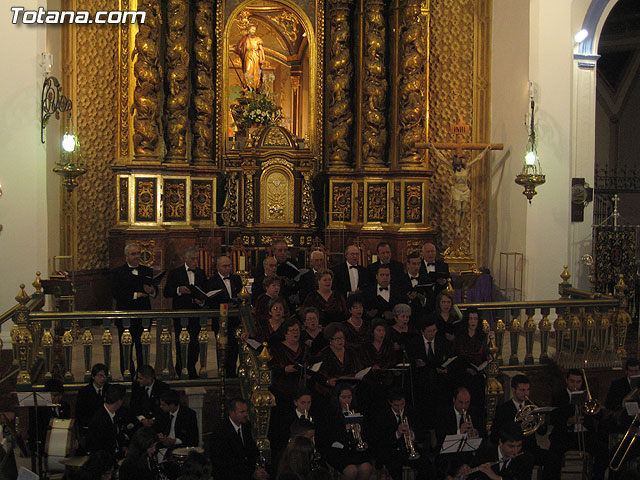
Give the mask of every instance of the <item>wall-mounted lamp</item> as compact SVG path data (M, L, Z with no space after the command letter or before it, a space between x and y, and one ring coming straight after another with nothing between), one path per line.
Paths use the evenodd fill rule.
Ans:
M530 85L530 105L531 111L530 116L529 135L523 168L520 174L516 176L515 183L524 187L524 193L530 204L533 197L537 194L536 187L545 183L545 176L542 172L537 153L537 143L535 133L535 123L534 119L535 105L533 89L533 85Z
M87 169L81 160L80 151L80 147L77 136L72 133L64 133L61 144L62 150L61 160L52 170L63 177L63 184L70 194L78 184L77 178L86 173ZM78 159L78 163L74 161L74 157Z
M41 143L45 143L44 133L49 119L53 114L58 120L61 113L71 110L72 106L71 100L62 94L61 86L57 78L52 76L46 76L51 72L52 66L52 54L44 52L41 59L41 65L45 79L43 84L41 100Z
M584 29L582 29L574 35L574 40L576 44L580 43L586 39L589 35L589 34L588 30Z

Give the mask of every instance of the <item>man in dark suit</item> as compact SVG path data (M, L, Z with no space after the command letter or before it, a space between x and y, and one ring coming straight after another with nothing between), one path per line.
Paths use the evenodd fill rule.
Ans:
M153 283L153 270L149 267L140 264L141 256L140 247L134 243L125 245L124 254L126 263L112 271L112 293L116 301L116 309L126 311L138 311L151 310L150 297L157 296L157 291ZM142 327L142 320L133 320L129 328L135 349L138 367L143 364L143 354L141 341ZM133 376L135 369L132 350L129 359L125 359L121 340L124 330L122 320L116 320L116 325L118 329L120 342L120 367L124 376L126 361L130 364L129 370Z
M359 265L359 258L360 254L359 249L356 245L348 245L345 251L345 261L330 268L334 273L332 289L346 298L348 294L357 290L362 290L369 282L369 278L366 269Z
M464 387L459 387L454 390L453 399L453 405L446 405L437 412L436 423L436 433L438 449L439 451L447 435L456 435L465 434L470 438L482 438L486 437L482 412L471 405L471 396L468 389Z
M425 286L430 282L426 274L422 274L420 269L422 262L419 252L412 252L407 256L406 271L400 277L400 290L404 295L405 291L407 298L403 301L411 306L411 322L414 327L418 327L422 322L425 314L430 313L426 309L426 293L429 288Z
M40 400L38 403L38 408L29 408L29 445L32 452L32 470L36 472L37 448L36 442L40 442L38 447L43 454L48 430L49 432L50 421L55 418L66 419L71 418L71 409L69 403L63 400L64 392L63 384L58 378L53 378L46 381L44 385L44 391L50 393L51 397L51 406L45 405Z
M612 381L605 400L605 406L608 410L619 414L618 417L622 417L620 425L612 425L613 429L621 431L626 431L630 423L632 418L621 411L624 409L624 400L631 391L631 377L640 375L640 360L634 358L630 358L625 363L625 377Z
M252 284L251 295L251 304L255 306L257 300L263 292L265 293L263 282L267 276L276 275L277 266L278 266L277 262L275 258L271 256L268 256L264 258L262 263L263 267L263 271L256 273L254 280Z
M184 264L171 270L168 274L163 293L165 298L172 298L172 310L192 310L201 308L205 303L190 292L189 286L195 286L203 290L206 290L206 275L203 269L199 268L199 250L195 247L188 247L184 252ZM200 322L198 318L189 318L187 328L190 338L187 357L187 369L189 378L198 378L195 366L199 355L199 346L198 335L200 331ZM182 369L181 347L179 336L182 329L181 319L174 317L174 324L176 351L176 374L180 377Z
M105 395L103 407L98 409L94 414L89 424L87 443L87 450L91 453L103 450L118 459L124 457L126 444L126 425L127 421L118 413L123 403L125 390L122 386L116 384L110 386Z
M169 389L168 385L161 381L156 379L154 369L149 365L144 365L137 371L137 378L132 383L132 388L129 406L130 411L143 426L152 427L161 414L160 403L161 395Z
M278 265L277 266L276 273L282 280L281 294L291 305L295 305L297 301L295 298L298 292L298 285L294 280L300 272L300 270L296 264L288 258L288 245L286 241L280 239L275 241L273 244L273 253Z
M86 434L86 430L93 416L103 405L106 392L110 386L107 381L108 377L108 369L106 365L99 363L93 366L91 372L92 381L79 390L76 398L75 411L75 417L80 430L80 435Z
M572 369L567 372L566 381L566 389L552 393L552 406L557 408L551 414L551 422L554 427L549 437L551 444L550 449L561 457L567 450L578 450L578 433L581 429L584 433L585 449L591 455L594 462L592 479L599 480L603 479L608 463L608 447L606 441L600 438L596 429L596 423L594 415L585 415L583 408L576 409L576 405L571 403L571 393L583 391L584 384L581 370Z
M238 295L241 291L243 286L242 279L239 275L232 273L232 263L230 258L226 256L219 256L216 264L217 272L213 274L208 283L208 290L222 290L211 298L209 303L212 308L218 309L221 304L229 304L234 305L239 302ZM225 364L225 371L227 378L237 377L236 367L238 352L238 341L235 335L235 331L240 323L240 319L236 316L228 316L228 339L227 352ZM218 319L214 319L213 324L213 328L217 335L219 328Z
M387 398L389 407L378 412L373 420L372 430L368 438L372 439L374 454L386 467L393 480L403 479L402 472L403 465L407 465L418 472L417 478L433 478L435 474L426 454L420 447L425 441L425 431L419 428L420 423L418 417L414 411L407 407L404 393L399 390L392 390ZM410 451L407 447L407 441L405 437L411 441L415 451L419 457L414 459L409 458Z
M380 317L390 322L394 319L393 311L393 307L403 301L399 287L394 287L391 283L391 272L390 267L386 265L381 265L378 270L375 277L376 280L374 284L364 287L363 292L363 299L365 311L369 318Z
M522 442L523 436L519 427L513 425L501 431L499 435L498 445L488 442L484 444L478 452L475 464L479 466L479 471L468 478L472 479L511 480L530 480L534 464L532 456L528 453L522 453Z
M316 250L310 253L309 261L311 268L300 277L299 286L299 296L300 304L303 304L307 296L312 292L317 290L317 288L315 276L317 272L325 268L325 256L323 252L318 250Z
M386 265L390 267L391 275L391 285L397 285L404 273L404 268L401 262L392 259L391 247L389 243L384 241L378 243L376 250L378 259L367 267L367 271L369 278L374 278L380 265Z
M422 248L422 253L423 261L420 270L420 275L426 275L429 280L428 282L433 284L432 289L427 291L427 311L435 311L435 299L439 292L446 288L447 280L450 276L449 271L449 267L447 263L437 258L437 251L434 243L426 242Z
M407 352L413 367L413 383L416 400L415 407L419 409L424 423L423 428L435 428L433 412L437 411L437 406L447 403L451 395L451 389L446 367L441 366L452 354L451 344L444 338L437 334L437 326L433 318L429 318L421 325L421 336L412 337L407 346Z
M232 398L227 405L227 416L214 432L210 448L210 452L214 478L222 478L230 480L266 480L269 476L264 469L256 466L259 456L259 450L252 436L247 404L242 398Z
M199 444L199 433L197 416L195 411L184 405L180 405L180 400L179 393L174 390L166 390L160 397L160 406L162 413L156 422L155 429L158 433L162 435L160 440L163 445L168 448L183 447L197 447Z
M530 388L530 382L529 378L521 374L517 374L511 380L511 398L497 407L491 429L491 439L494 444L498 444L499 432L513 424L517 412L524 406L530 403L528 399ZM533 455L535 465L541 465L542 471L542 478L546 480L552 480L560 478L561 464L561 457L556 452L541 448L538 444L536 438L536 434L531 434L523 437L522 450ZM543 425L535 432L542 435L546 434L546 425Z

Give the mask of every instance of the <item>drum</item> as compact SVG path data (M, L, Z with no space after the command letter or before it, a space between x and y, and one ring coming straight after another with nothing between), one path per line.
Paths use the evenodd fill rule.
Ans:
M48 472L65 472L65 465L61 462L66 458L71 457L75 452L74 419L64 419L52 418L49 425L49 430L47 433L45 448L45 467Z
M188 455L190 451L195 451L199 453L204 453L204 449L199 447L182 447L171 450L171 459L173 460L181 466L183 465L186 460Z

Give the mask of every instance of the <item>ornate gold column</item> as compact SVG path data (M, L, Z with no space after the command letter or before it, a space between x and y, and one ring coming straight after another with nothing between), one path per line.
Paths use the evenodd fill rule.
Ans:
M238 212L238 190L239 186L238 177L238 172L229 172L227 179L226 190L227 190L225 203L223 209L223 219L226 225L231 226L237 225L239 217Z
M188 3L181 0L167 0L167 26L168 30L166 51L165 55L167 95L165 99L166 105L165 111L166 115L165 133L166 161L171 162L187 162L187 141L186 137L188 120L187 111L189 98L188 89L188 79L189 57L187 39Z
M214 103L213 88L213 78L214 66L212 49L213 37L213 0L197 0L194 4L195 11L194 26L194 56L195 70L193 78L193 94L192 98L194 113L194 118L192 122L193 141L192 152L192 159L194 163L207 163L213 161L213 107Z
M327 84L327 134L326 149L329 168L347 168L351 166L349 160L352 148L350 144L353 122L353 114L351 110L351 84L353 80L353 67L350 49L351 44L349 20L349 9L353 0L335 0L330 3L329 46Z
M317 214L313 205L313 201L312 197L313 187L311 183L311 177L313 172L303 172L302 195L301 220L303 227L312 227L315 223Z
M138 6L138 10L144 10L146 14L145 23L141 24L135 42L134 54L135 58L134 70L136 81L134 93L134 132L133 139L135 158L139 160L157 160L158 156L156 149L159 138L158 119L161 67L159 63L161 13L159 0L141 0Z
M361 78L362 98L362 167L385 167L385 156L387 136L386 123L386 105L388 85L386 78L384 56L386 41L386 21L384 15L384 0L365 0L364 9L364 21L363 70Z
M428 63L428 27L422 13L419 0L407 0L401 15L399 76L400 74L399 97L399 136L400 146L399 165L403 167L416 167L421 165L424 159L424 153L415 148L415 144L426 140L425 120L426 99L424 93L428 91L427 72L426 67Z
M33 346L33 339L30 331L28 327L28 319L29 311L26 305L30 298L24 289L25 285L20 283L20 292L15 298L19 305L16 309L13 317L14 327L12 330L12 341L14 345L14 355L19 367L17 382L18 389L22 386L29 386L31 383L30 370L31 366L30 362Z

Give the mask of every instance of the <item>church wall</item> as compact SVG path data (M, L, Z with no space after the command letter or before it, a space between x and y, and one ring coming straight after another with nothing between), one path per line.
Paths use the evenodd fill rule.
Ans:
M42 27L32 27L11 24L10 11L7 7L0 32L0 41L3 46L2 61L4 67L0 74L0 108L4 114L0 118L0 182L3 192L0 202L0 222L3 226L0 236L0 286L0 312L4 312L16 304L14 298L19 291L18 286L21 282L27 284L29 293L34 292L30 284L35 278L35 271L47 271L47 260L50 255L48 240L50 228L48 217L50 209L47 194L48 171L52 166L47 159L47 147L40 142L40 98L43 79L40 68L40 53L46 50L46 29ZM9 321L2 328L2 337L5 348L11 348L8 336L11 325ZM44 2L24 1L19 4L26 9L36 9ZM55 128L57 122L52 119L50 128Z
M500 278L499 272L500 260L500 252L518 252L523 253L526 245L526 222L527 204L520 187L512 181L521 169L523 155L527 140L526 129L523 123L527 105L529 17L528 0L493 0L491 87L492 108L491 115L491 134L494 142L505 142L505 150L493 152L491 159L489 245L489 267L493 273L495 282L502 288L513 288L511 281L508 286ZM516 265L518 272L522 266Z

